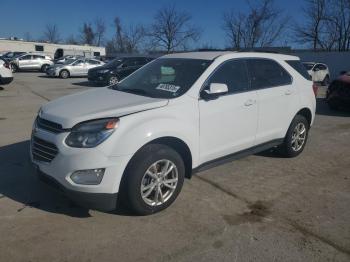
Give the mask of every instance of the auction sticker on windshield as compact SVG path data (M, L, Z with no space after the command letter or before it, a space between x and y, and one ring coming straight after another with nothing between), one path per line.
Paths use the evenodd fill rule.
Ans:
M159 84L156 88L156 89L170 92L175 93L180 89L180 86L173 85L169 84Z

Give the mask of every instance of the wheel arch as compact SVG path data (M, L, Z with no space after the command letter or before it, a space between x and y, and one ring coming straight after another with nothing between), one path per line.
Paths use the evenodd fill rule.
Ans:
M162 136L164 137L159 137L152 140L148 142L142 146L138 149L130 160L128 164L128 166L130 162L135 155L143 148L148 145L153 144L159 144L166 145L170 147L176 151L182 158L184 162L185 168L185 177L189 179L191 178L192 174L192 154L190 148L187 144L186 142L179 138L171 136Z
M305 107L301 109L295 114L295 116L298 115L304 116L307 120L309 124L309 126L311 126L313 119L312 113L310 109L306 107Z

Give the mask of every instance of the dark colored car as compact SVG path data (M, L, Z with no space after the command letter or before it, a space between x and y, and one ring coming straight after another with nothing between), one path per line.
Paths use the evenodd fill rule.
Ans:
M343 74L331 83L327 91L326 100L330 108L335 110L345 108L350 109L350 72Z
M102 66L91 69L88 72L88 80L97 83L105 85L112 85L117 83L121 80L129 75L144 65L153 60L153 58L147 57L124 57L122 58L117 58L106 64Z
M8 52L2 56L0 57L4 60L8 62L12 61L14 58L18 56L27 53L25 52Z

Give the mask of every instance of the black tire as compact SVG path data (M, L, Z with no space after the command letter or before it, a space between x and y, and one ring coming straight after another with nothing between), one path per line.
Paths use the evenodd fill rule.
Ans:
M42 64L41 71L41 72L45 73L47 70L49 66L48 64L44 64L43 66Z
M305 117L301 115L296 115L291 124L289 128L285 137L284 142L280 148L280 151L284 157L288 157L289 158L298 156L304 149L307 141L309 129L309 123ZM295 141L293 144L293 138L295 134L296 130L296 129L299 124L304 126L305 128L305 136L304 141L300 148L299 149L296 145L295 147Z
M182 157L174 150L168 146L160 144L150 144L145 146L137 152L128 165L124 174L121 186L120 199L122 202L123 206L127 207L136 214L141 215L147 215L158 212L168 207L174 202L181 190L183 185L185 174L185 166ZM175 166L177 170L177 183L173 192L165 202L158 205L154 205L152 206L143 200L141 192L141 184L146 173L150 166L158 161L162 161L165 160L171 161ZM163 187L166 193L167 188Z
M65 79L69 78L70 75L68 70L61 70L59 74L60 78Z
M17 65L12 63L11 65L11 69L12 73L14 73L18 71L18 69Z
M108 81L108 84L109 86L117 84L119 81L118 77L116 76L111 76Z

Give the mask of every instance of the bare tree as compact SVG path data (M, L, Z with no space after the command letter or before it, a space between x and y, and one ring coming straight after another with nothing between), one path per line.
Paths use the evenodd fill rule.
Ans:
M104 37L106 30L106 26L105 22L101 18L97 18L94 23L95 27L95 31L96 45L99 46L101 45L104 38Z
M48 24L45 26L44 35L44 40L49 42L52 43L58 43L60 40L60 36L57 25L55 24Z
M119 52L125 52L124 42L123 31L121 21L119 17L115 17L114 21L115 33L115 38L114 40L115 44L115 49Z
M124 39L126 51L129 53L137 52L139 49L141 44L142 44L146 34L145 33L145 28L141 25L130 25L128 29L124 33Z
M84 44L93 45L94 43L95 38L95 34L92 27L90 23L84 23L83 27L81 31L81 35L82 43Z
M143 26L138 24L139 25L130 25L129 27L125 27L121 22L120 18L116 17L114 20L115 35L113 39L107 43L107 49L112 52L125 53L134 53L138 51L145 38L145 30Z
M328 33L330 34L329 38L331 38L333 44L338 51L349 51L350 45L350 0L330 0L329 8L327 10L326 28Z
M289 18L274 6L274 0L261 0L257 2L248 2L250 8L246 14L241 12L237 13L232 10L223 14L223 29L230 46L236 49L245 48L264 47L273 45L280 37L282 33L287 27Z
M173 51L181 48L184 49L190 41L198 41L200 34L200 30L197 28L190 24L191 20L191 16L185 12L183 12L176 10L175 6L168 6L160 9L156 12L153 23L150 28L149 35L151 38L153 44L159 47L164 48L168 51L167 52Z
M297 25L295 29L297 38L299 42L304 43L310 43L313 49L315 50L320 48L324 49L324 44L322 40L322 32L325 28L325 21L327 20L326 9L326 0L306 0L306 6L303 10L306 19L306 23L302 25Z

